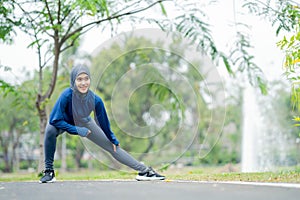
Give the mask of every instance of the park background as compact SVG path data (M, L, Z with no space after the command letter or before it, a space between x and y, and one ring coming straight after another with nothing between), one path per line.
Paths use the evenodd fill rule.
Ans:
M286 33L276 36L276 30L268 20L245 12L242 7L242 1L226 1L218 2L211 1L205 9L212 25L212 34L220 48L228 52L236 29L234 25L236 18L251 26L248 30L252 47L251 52L255 57L255 61L262 70L267 81L268 94L263 95L260 87L254 86L249 87L244 73L238 74L233 78L223 65L217 68L222 79L224 90L226 94L225 105L213 108L215 112L223 113L226 106L226 115L221 133L215 132L213 136L207 136L208 140L208 154L201 158L199 147L204 138L203 133L211 125L210 112L211 107L205 100L206 91L198 92L201 98L197 104L203 113L198 128L196 136L191 143L180 145L181 141L177 141L168 154L161 151L159 158L147 157L148 153L162 148L165 143L172 137L171 133L180 120L175 112L164 124L165 128L152 140L136 141L134 137L127 137L114 121L110 108L111 100L111 92L116 83L128 70L132 69L132 63L138 65L146 62L150 57L152 61L165 63L170 68L180 66L181 55L185 55L186 48L179 42L167 47L177 53L146 51L145 50L132 52L127 50L139 49L149 46L160 47L162 41L152 41L145 37L117 35L126 42L120 44L116 43L106 48L99 48L105 41L109 41L112 37L110 32L94 30L85 35L79 46L68 51L61 57L56 87L52 97L46 103L46 108L49 113L56 99L64 88L69 86L69 73L73 63L79 60L89 63L93 75L106 69L103 80L106 86L93 82L96 92L105 100L112 123L112 129L120 140L124 149L130 152L143 152L138 159L154 163L156 167L163 169L190 167L221 167L222 172L242 172L243 136L245 132L245 110L250 108L249 112L253 112L249 121L254 123L249 127L256 127L251 134L262 133L255 138L254 148L257 155L252 160L256 161L255 167L247 171L270 171L286 169L298 170L300 160L299 155L299 132L292 119L296 116L291 96L291 84L284 75L285 69L282 68L286 54L276 44ZM17 88L19 95L15 95L3 90L1 101L1 158L0 168L2 172L34 172L38 170L39 148L39 121L35 105L38 76L36 55L32 49L26 48L28 39L23 33L18 33L14 45L1 45L1 79ZM95 170L107 170L113 168L121 171L125 169L104 155L88 151L80 137L63 134L58 140L55 168L65 171L76 171L84 169ZM160 104L172 110L176 104L165 104L173 97L166 91L152 85L148 87L141 87L130 97L129 108L134 122L141 126L149 125L152 119L149 113L152 105ZM205 84L205 78L188 66L185 75L191 83L199 86ZM126 24L121 24L115 33L129 32L133 29ZM189 65L202 68L203 61L195 58ZM51 69L44 68L45 83L49 82L51 75ZM147 24L135 25L134 30L154 27ZM249 97L245 100L245 90L255 97L253 101L245 101L253 98ZM160 116L159 111L153 109L151 114ZM131 52L124 56L123 52ZM124 102L120 101L120 108ZM116 62L110 63L115 58ZM108 63L110 67L106 71ZM153 12L160 10L156 8Z

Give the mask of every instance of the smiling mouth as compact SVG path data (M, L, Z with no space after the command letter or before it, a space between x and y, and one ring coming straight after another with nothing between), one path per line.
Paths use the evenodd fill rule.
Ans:
M81 90L87 90L89 88L87 86L83 86L78 88Z

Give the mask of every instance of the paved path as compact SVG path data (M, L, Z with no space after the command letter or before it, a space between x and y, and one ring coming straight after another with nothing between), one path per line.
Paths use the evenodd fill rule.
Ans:
M167 181L142 182L134 181L59 181L55 183L41 184L34 182L0 182L0 200L20 200L76 200L91 200L95 199L100 200L161 200L217 200L232 200L236 199L243 200L300 200L300 187L291 187L273 186L225 183L203 182Z

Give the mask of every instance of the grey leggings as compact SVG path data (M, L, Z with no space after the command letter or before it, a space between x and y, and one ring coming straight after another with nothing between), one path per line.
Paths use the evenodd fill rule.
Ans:
M102 148L107 151L117 160L121 163L137 171L141 172L145 171L149 168L139 162L124 150L121 147L117 146L116 153L113 149L113 145L112 144L108 139L100 127L96 124L94 120L91 120L91 121L83 125L84 127L88 128L91 132L87 138ZM44 152L45 150L45 168L48 169L53 169L54 156L56 148L56 144L57 136L63 133L64 131L57 128L49 124L48 124L45 131Z

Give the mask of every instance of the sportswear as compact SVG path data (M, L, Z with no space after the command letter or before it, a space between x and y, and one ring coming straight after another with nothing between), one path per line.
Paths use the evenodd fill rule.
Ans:
M54 170L52 169L45 169L47 170L43 171L43 175L44 174L42 178L41 178L39 182L42 183L51 183L56 181L55 174Z
M95 94L89 89L87 93L83 94L78 91L75 85L75 80L78 75L82 73L87 73L85 74L90 75L89 69L83 66L79 66L72 69L70 81L71 83L71 87L64 90L61 94L54 106L50 115L49 123L57 128L67 132L71 134L78 135L85 137L88 133L89 130L82 125L92 120L91 119L90 114L94 111L94 117L96 122L101 128L110 141L114 144L118 146L119 142L112 131L111 132L110 124L103 101L99 96Z
M145 181L160 180L165 180L165 176L161 175L156 172L150 167L149 166L148 170L147 170L143 172L139 172L137 176L136 175L136 180L141 181Z

